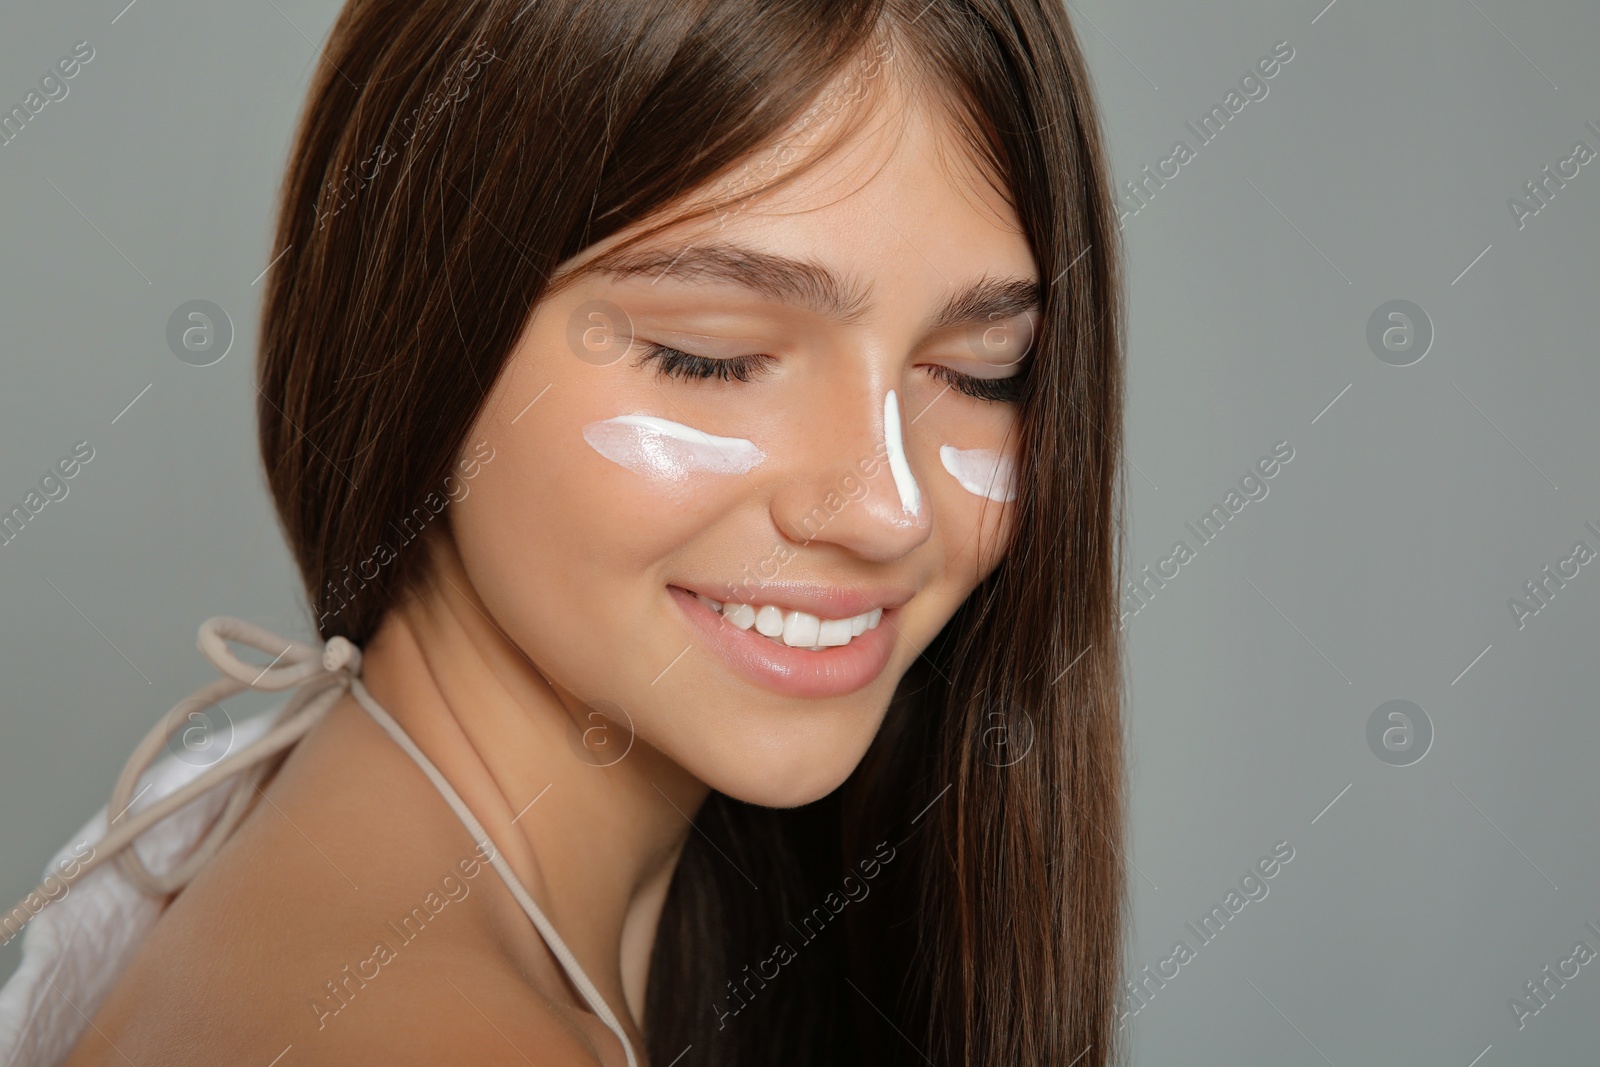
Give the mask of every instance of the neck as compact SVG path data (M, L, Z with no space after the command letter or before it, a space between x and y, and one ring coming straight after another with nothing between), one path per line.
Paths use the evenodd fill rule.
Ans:
M404 729L466 803L614 1011L637 1033L642 1027L645 981L662 905L693 817L709 790L620 723L602 719L533 664L491 618L447 538L433 545L431 579L419 594L396 603L363 651L363 680L372 695Z

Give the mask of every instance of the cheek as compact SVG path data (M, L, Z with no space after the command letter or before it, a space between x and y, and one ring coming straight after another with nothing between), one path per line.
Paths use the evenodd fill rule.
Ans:
M608 700L623 704L638 721L641 717L629 670L618 670L624 649L639 663L666 662L659 622L667 596L660 565L691 536L693 516L674 506L660 488L599 456L580 438L576 424L564 424L565 434L527 426L523 419L513 440L497 446L495 461L483 468L468 496L452 510L452 530L462 565L488 616L545 676L584 701Z
M952 549L947 564L955 574L964 576L970 584L973 573L985 578L998 563L1012 535L1016 514L1014 505L987 500L953 487L950 496L961 498L950 505L949 511L954 532L947 540Z
M939 511L937 520L944 528L949 547L947 565L954 571L968 575L976 572L986 576L997 563L1012 534L1015 520L1018 480L1014 459L1014 447L997 440L993 447L965 448L945 441L930 449L931 468L926 475Z
M504 628L536 662L569 679L574 692L604 695L605 686L615 684L617 650L634 649L650 664L670 631L660 624L675 609L665 588L674 567L750 488L741 471L761 461L755 443L706 435L661 418L634 414L651 409L622 397L590 394L580 403L560 404L550 395L513 426L501 422L493 439L497 452L453 514L456 545L476 589ZM665 662L682 649L665 650Z
M704 525L712 494L695 492L695 479L670 477L670 450L642 448L626 434L575 413L558 413L553 407L532 427L524 420L481 473L472 492L458 508L459 539L471 542L498 571L485 577L516 587L558 588L574 596L620 596L627 585L670 555ZM586 425L601 448L585 439Z

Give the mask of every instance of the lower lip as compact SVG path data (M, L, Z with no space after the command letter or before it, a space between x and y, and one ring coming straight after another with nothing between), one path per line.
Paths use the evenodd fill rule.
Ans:
M840 696L860 690L879 676L887 665L895 645L892 621L898 616L899 608L885 608L878 626L852 638L848 644L816 651L784 645L751 629L742 630L728 622L691 593L675 586L667 588L692 624L702 633L713 651L738 675L757 685L790 696L813 698Z

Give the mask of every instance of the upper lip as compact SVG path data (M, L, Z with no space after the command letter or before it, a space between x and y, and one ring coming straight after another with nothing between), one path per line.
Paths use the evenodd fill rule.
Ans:
M912 598L915 591L904 587L881 585L854 585L840 586L794 580L775 580L736 585L725 583L721 589L714 583L675 581L669 584L720 602L751 603L805 612L823 618L843 619L866 613L877 608L890 609L900 607Z

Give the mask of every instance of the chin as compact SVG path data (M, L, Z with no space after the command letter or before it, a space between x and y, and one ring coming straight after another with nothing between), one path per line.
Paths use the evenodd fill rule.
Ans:
M865 738L843 737L762 738L744 746L733 746L682 765L710 788L746 803L770 808L790 808L812 803L834 791L849 777L861 760L872 738L870 732Z
M842 784L854 766L844 767L841 773L820 779L815 776L801 777L788 781L777 781L770 777L737 772L722 783L708 782L714 789L742 802L769 808L795 808L820 800Z

